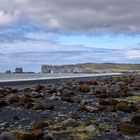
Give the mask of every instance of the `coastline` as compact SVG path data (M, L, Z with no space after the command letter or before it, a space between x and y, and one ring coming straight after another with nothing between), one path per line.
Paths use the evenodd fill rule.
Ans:
M44 78L46 77L42 78L43 77L38 78L22 79L16 79L12 80L14 79L6 80L0 80L0 86L11 86L26 85L44 84L55 83L60 82L60 83L68 81L69 82L75 80L77 81L82 80L91 80L93 78L104 77L115 76L119 75L123 76L121 75L125 75L127 74L119 73L101 73L99 74L95 74L79 75L75 75L60 77L52 77Z

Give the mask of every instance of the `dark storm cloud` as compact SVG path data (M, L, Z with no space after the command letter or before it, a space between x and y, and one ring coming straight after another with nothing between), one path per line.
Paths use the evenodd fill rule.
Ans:
M127 34L140 34L140 8L139 9L140 4L140 0L38 0L5 0L7 1L0 0L1 4L3 1L3 3L0 7L0 24L9 23L16 21L20 21L24 17L27 21L44 27L51 30L55 30L75 32L94 33L100 33L107 32Z

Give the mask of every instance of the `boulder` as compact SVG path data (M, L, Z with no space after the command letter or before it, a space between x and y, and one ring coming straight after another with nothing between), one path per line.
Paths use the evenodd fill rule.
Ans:
M140 80L138 79L139 80L135 80L132 84L133 87L137 87L138 88L139 87L140 89Z
M4 88L2 93L6 94L4 95L15 93L17 92L17 89L10 87L6 87Z
M48 122L42 121L40 122L34 122L32 125L32 130L40 129L44 129L43 128L48 126Z
M90 106L86 106L88 105L84 106L87 108L88 112L92 112L90 113L94 112L97 112L97 108Z
M74 103L74 100L70 97L61 97L61 100L66 102L73 103Z
M36 86L32 89L36 92L40 92L45 89L45 86L41 85L38 85Z
M20 106L24 106L25 104L29 102L33 102L33 100L31 98L23 96L23 97L20 98L19 103Z
M5 127L3 128L9 127L9 123L7 122L2 122L4 123L0 123L0 127Z
M110 89L115 91L116 92L120 92L121 88L121 87L119 83L117 83L112 85L111 84Z
M117 130L123 132L121 133L132 134L139 134L140 132L140 127L137 126L130 123L122 122L120 122L117 126Z
M25 104L24 107L28 109L32 108L34 105L32 102L29 102Z
M8 96L7 95L6 100L9 104L10 102L10 104L19 102L20 98L20 97L12 95Z
M44 134L43 130L41 129L36 129L32 131L33 136L34 135L39 139L43 138Z
M89 92L90 90L89 85L85 84L81 84L79 87L79 90L82 92Z
M0 99L4 98L6 96L0 92Z
M105 105L99 105L97 111L112 112L116 112L116 110L114 106L108 106L110 105L103 106Z
M9 104L3 99L1 100L0 101L0 108L5 106Z
M74 92L70 90L65 88L66 89L64 89L60 92L62 93L61 96L66 97L70 97L75 94L74 93Z
M138 111L138 110L135 104L130 104L129 107L129 112L134 112Z
M86 132L93 132L97 129L92 125L87 126L84 130Z
M118 100L112 99L109 99L105 100L100 100L99 103L101 105L107 105L114 106L118 104L120 102Z
M97 94L96 97L99 98L108 98L108 95L105 93L101 93L103 94Z
M54 138L52 134L48 134L44 136L43 140L54 140Z
M46 108L47 107L43 104L39 103L34 103L32 108L36 110L45 110Z
M20 140L38 140L38 137L33 134L34 133L28 132L18 132L17 134L17 138Z
M71 113L69 116L69 118L75 119L76 120L80 119L80 116L79 115L75 113Z
M109 101L109 105L112 106L114 106L118 104L120 102L118 100L112 99L107 100Z
M83 112L89 112L89 111L85 105L81 104L80 105L78 108L78 111Z
M62 126L67 127L76 127L80 125L80 122L74 119L70 118L67 119L62 122L61 123Z
M37 92L33 91L34 92L28 93L29 98L30 97L33 98L37 98L41 97L41 94Z
M51 87L48 92L50 94L57 93L57 91L56 87Z
M116 90L107 90L107 92L108 96L114 98L118 98L120 95L116 92L114 91Z
M109 105L109 101L107 100L101 100L100 99L99 104L104 106Z
M135 116L131 119L131 123L137 125L139 125L140 127L140 116Z
M7 132L2 132L4 133L0 134L0 140L17 140L15 135L13 133Z
M106 94L106 89L104 88L100 88L95 90L95 95L104 94Z
M14 88L9 87L9 89L8 87L5 91L6 94L17 93L18 90Z
M127 89L127 82L122 81L120 82L119 82L121 90L126 89ZM130 82L129 80L128 82Z
M120 111L129 112L130 112L129 108L128 103L124 101L120 101L116 106L116 109Z
M32 92L32 89L30 88L24 88L23 91L24 93L28 93Z
M98 111L105 111L108 106L100 105L98 107Z
M46 109L52 111L56 108L52 105L48 105L50 106L46 106Z
M59 96L53 95L50 97L46 99L53 100L60 100L61 98Z
M136 107L139 112L140 112L140 103L136 104Z

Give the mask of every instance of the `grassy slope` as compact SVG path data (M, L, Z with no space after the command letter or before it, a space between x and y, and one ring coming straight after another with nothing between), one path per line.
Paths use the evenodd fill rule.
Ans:
M101 64L85 63L87 64L78 64L83 66L82 67L86 70L90 71L97 70L103 70L106 71L104 70L117 71L123 71L121 72L126 71L131 71L140 72L140 64L113 64L109 63Z

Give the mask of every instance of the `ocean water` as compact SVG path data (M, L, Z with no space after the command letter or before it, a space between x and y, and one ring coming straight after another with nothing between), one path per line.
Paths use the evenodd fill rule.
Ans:
M36 74L29 73L15 74L17 73L7 74L0 73L0 82L7 81L19 81L30 80L45 79L50 79L65 78L80 77L87 77L94 76L92 77L97 76L112 75L118 75L121 73L104 73L88 74L80 74L64 73L45 73L47 74L43 73L34 73Z

